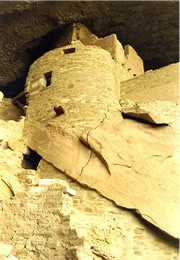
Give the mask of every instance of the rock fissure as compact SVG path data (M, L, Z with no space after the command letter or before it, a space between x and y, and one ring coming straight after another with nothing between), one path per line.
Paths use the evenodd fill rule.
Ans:
M92 157L92 150L90 150L90 155L88 160L84 166L82 167L81 172L77 178L76 181L78 181L78 180L82 175L85 168L85 166L86 168L89 163Z

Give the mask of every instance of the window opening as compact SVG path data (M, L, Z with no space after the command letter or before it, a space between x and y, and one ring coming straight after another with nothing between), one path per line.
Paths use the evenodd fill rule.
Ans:
M75 48L68 48L70 49L66 49L62 50L64 51L64 55L65 54L75 53Z
M44 75L46 82L46 87L47 87L51 85L52 71L45 73Z

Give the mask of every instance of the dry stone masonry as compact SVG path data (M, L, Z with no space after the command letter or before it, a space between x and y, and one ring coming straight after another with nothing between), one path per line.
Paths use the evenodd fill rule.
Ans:
M77 23L69 27L50 48L50 50L32 64L26 81L25 92L27 103L25 116L2 96L0 118L1 123L0 128L0 249L0 259L13 259L26 260L31 259L86 260L121 260L139 259L146 260L178 260L179 216L179 162L178 115L179 106L177 100L178 78L177 74L178 64L173 64L161 69L144 73L143 62L134 49L129 45L122 47L115 34L100 38L90 32L84 25ZM23 160L24 156L30 156L32 149L42 157L37 169L25 169ZM161 96L163 85L170 95L166 93ZM14 113L7 114L8 109Z

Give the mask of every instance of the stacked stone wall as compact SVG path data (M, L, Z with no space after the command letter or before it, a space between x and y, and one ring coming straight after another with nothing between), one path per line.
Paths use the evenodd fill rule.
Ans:
M173 102L177 104L179 103L179 63L175 63L177 64L172 64L154 71L148 71L142 75L136 78L121 82L121 98L124 99L131 99L135 101L146 100L150 100L155 101L153 100L168 101Z
M109 112L109 121L112 122L117 119L121 120L121 115L118 111L120 108L117 95L115 94L117 91L116 78L115 63L108 52L99 47L85 46L81 45L72 45L50 51L40 58L32 65L28 75L27 81L28 103L27 116L25 126L25 132L27 129L27 137L31 135L35 125L39 122L44 121L53 122L57 125L61 126L65 130L76 132L82 133L86 130L97 126L105 118L105 114ZM65 114L57 118L52 107L61 105L65 109ZM44 74L50 71L52 71L51 85L47 87L43 86L45 79ZM63 49L75 48L75 53L64 54Z

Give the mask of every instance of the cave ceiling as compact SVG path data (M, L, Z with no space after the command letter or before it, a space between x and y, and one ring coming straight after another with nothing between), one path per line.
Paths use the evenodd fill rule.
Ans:
M133 46L143 60L145 66L145 70L159 68L179 60L179 1L137 1L48 1L0 1L0 90L4 92L8 96L12 96L17 94L24 89L24 83L30 64L36 59L43 54L62 32L68 26L74 22L79 22L83 23L95 34L99 37L103 37L115 33L122 45L129 44Z

